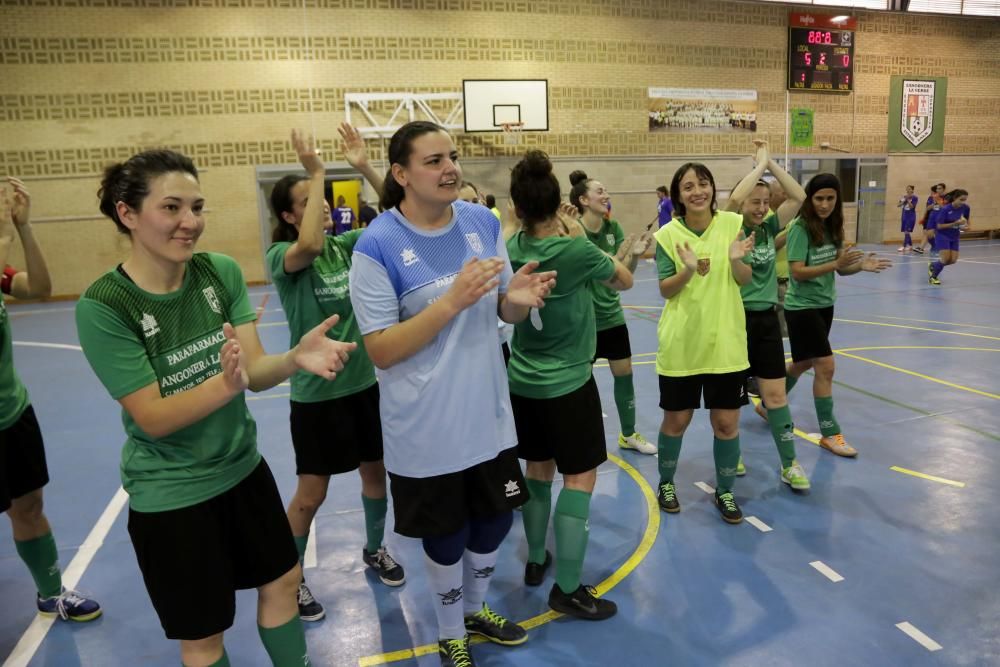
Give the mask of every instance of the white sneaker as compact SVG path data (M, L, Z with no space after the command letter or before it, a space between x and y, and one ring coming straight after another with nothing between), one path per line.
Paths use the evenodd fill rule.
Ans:
M631 435L626 437L623 433L619 435L618 444L621 449L632 449L644 454L653 455L657 453L657 446L647 441L640 433L636 432Z

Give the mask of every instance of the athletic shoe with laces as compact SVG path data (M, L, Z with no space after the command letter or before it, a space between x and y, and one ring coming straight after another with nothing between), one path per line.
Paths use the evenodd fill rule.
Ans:
M657 499L661 510L670 513L677 513L681 510L676 494L675 484L668 482L664 482L659 484L657 491Z
M922 247L918 247L914 246L913 248L913 252L920 254L924 254L924 250Z
M759 387L758 382L756 376L749 376L746 384L747 392L750 396L759 397Z
M857 450L847 443L843 435L838 433L832 436L821 437L819 443L821 447L839 456L846 457L856 457L858 453Z
M46 598L37 597L36 601L39 614L49 617L58 617L64 620L83 622L93 620L102 615L102 609L96 601L83 596L78 592L64 587L59 595Z
M581 585L571 594L564 593L557 584L553 584L548 600L549 607L558 612L584 620L604 620L613 616L617 613L617 605L612 601L596 597L596 592L593 587Z
M438 642L441 667L475 667L475 663L469 650L469 638L468 635L460 639L453 639L441 640Z
M736 476L745 476L747 472L746 468L743 461L742 456L740 456L737 464L736 471Z
M321 604L314 598L310 590L303 581L300 584L297 594L297 601L300 619L307 622L318 621L325 617L325 610Z
M546 573L552 562L552 554L546 549L543 563L536 563L529 561L525 564L524 583L529 586L537 586L541 584L544 579Z
M743 514L730 491L720 495L717 491L714 496L716 505L719 510L722 517L727 523L734 524L740 524L743 520Z
M374 552L370 552L365 548L363 548L363 561L375 571L382 583L388 586L395 587L399 586L405 583L405 574L403 569L389 554L384 545Z
M929 284L934 285L941 285L941 283L940 279L932 275L929 278Z
M643 454L648 454L652 455L657 453L657 446L646 440L640 433L636 432L631 435L626 437L624 434L620 434L618 440L619 447L623 449L630 449L635 450Z
M780 472L781 480L795 490L807 490L811 488L810 482L804 470L796 460L793 460L792 464L786 468L782 468Z
M465 617L464 621L466 630L470 634L478 634L490 641L501 645L512 646L523 644L528 638L527 631L517 624L512 622L490 609L484 601L481 611Z

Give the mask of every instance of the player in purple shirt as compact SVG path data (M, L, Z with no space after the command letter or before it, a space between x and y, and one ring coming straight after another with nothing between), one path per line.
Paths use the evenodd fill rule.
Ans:
M918 197L914 193L915 187L909 184L906 188L906 194L899 199L897 206L902 209L901 218L901 230L904 234L904 239L903 244L897 251L901 253L907 253L912 251L912 241L911 234L914 229L916 221L916 208L919 201Z
M656 191L658 199L658 212L657 216L658 228L662 227L672 219L674 208L668 192L666 186L659 186Z
M956 189L944 197L951 202L942 205L936 216L936 229L935 246L939 254L938 260L929 264L929 283L933 285L940 285L939 275L945 266L957 263L959 256L959 240L960 232L968 228L971 212L970 208L967 204L968 192L963 189Z
M344 196L340 195L337 199L337 208L333 211L334 229L334 234L339 235L351 231L354 227L357 217L351 207L347 206Z

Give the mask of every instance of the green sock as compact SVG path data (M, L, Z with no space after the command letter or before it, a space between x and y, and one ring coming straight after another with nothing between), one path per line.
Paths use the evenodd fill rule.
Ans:
M789 393L798 381L799 378L786 374L786 395Z
M841 429L839 424L833 414L833 399L831 395L828 397L818 397L814 398L814 402L821 432L824 437L835 435L841 433Z
M526 483L529 494L529 499L522 507L522 518L526 537L529 549L527 561L541 565L545 560L545 546L548 526L551 509L551 492L552 482L526 478Z
M795 458L795 449L793 428L794 428L789 407L786 405L779 408L767 409L768 422L772 433L773 438L778 450L782 468L786 468L791 465Z
M731 493L736 476L736 471L740 455L740 442L738 434L735 438L728 440L723 440L716 437L713 440L713 451L716 468L717 494Z
M308 541L309 533L307 529L306 535L300 536L293 536L298 553L299 557L300 565L304 559L304 556Z
M61 572L58 563L58 555L53 535L50 532L40 537L25 541L15 541L16 551L27 566L35 582L38 593L43 599L59 595L62 590Z
M274 667L309 667L311 663L308 657L305 637L302 622L297 614L284 624L274 628L264 628L258 624L258 631L261 639Z
M556 583L564 593L571 594L579 587L589 534L588 518L591 494L579 490L563 488L557 500L553 521L556 544Z
M210 667L230 667L230 663L227 654L224 648L222 655L219 660L208 666Z
M373 553L381 547L383 542L388 501L387 497L379 498L370 498L362 495L362 501L364 512L367 543L366 548L369 553Z
M621 432L626 437L635 433L635 394L632 373L621 376L614 376L614 399L616 404L620 422Z
M660 484L673 482L681 449L683 436L669 436L660 432L658 435L658 465L660 477Z

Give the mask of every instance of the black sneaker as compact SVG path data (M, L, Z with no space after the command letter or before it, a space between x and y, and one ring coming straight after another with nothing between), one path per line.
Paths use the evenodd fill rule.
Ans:
M734 524L740 524L743 520L743 515L731 492L720 494L716 491L715 496L715 503L720 512L722 517L727 523Z
M681 509L676 496L675 484L669 482L665 482L658 485L657 495L658 503L662 511L670 513L677 513Z
M383 546L374 552L370 552L365 548L363 548L363 561L375 571L382 583L388 586L395 587L399 586L405 583L405 574L402 566L395 562L393 558L389 555L385 547Z
M549 607L558 612L585 620L604 620L613 616L617 613L617 605L612 601L596 597L592 587L581 585L571 594L564 593L557 584L553 584L548 600Z
M302 582L298 588L297 599L299 614L301 620L310 622L320 620L325 617L325 611L323 607L313 596L309 588Z
M529 586L538 586L543 582L546 573L552 562L552 554L546 549L545 554L544 562L540 564L529 561L525 564L524 583Z
M747 380L746 387L747 385L747 393L752 396L759 397L759 388L756 376L750 376Z
M460 639L440 640L438 644L441 663L441 667L475 667L475 663L469 650L469 638L467 634L464 638Z
M464 622L468 634L478 634L492 642L503 645L510 646L523 644L528 638L527 631L517 624L509 621L502 616L492 611L484 601L481 610L472 615L465 617Z

